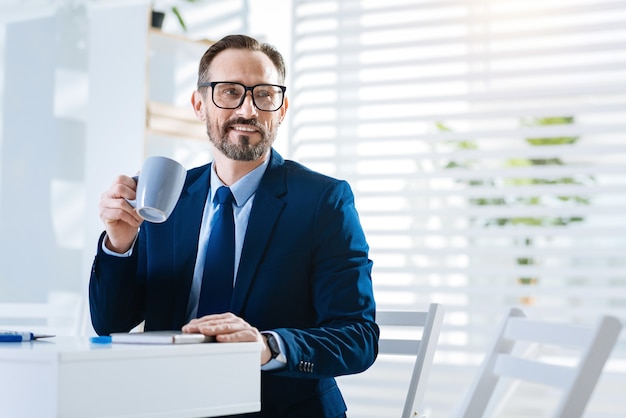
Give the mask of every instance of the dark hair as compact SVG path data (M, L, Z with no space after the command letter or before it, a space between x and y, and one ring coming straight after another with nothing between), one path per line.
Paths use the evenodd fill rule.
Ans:
M279 75L279 83L284 83L286 75L286 70L284 60L282 56L274 46L266 43L262 43L251 37L244 35L228 35L215 43L206 51L200 61L198 73L198 83L209 81L209 68L211 63L217 54L227 49L246 49L252 51L260 51L266 54L275 66Z

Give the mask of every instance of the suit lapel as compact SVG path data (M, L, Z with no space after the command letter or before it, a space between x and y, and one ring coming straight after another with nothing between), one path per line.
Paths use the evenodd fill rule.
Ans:
M285 172L282 168L283 159L273 150L270 164L257 189L249 219L238 270L231 306L231 311L238 316L242 311L253 283L254 277L262 256L278 221L280 215L285 205L283 197L286 192L286 183Z
M191 183L183 192L175 210L176 216L174 221L174 266L184 266L184 270L177 279L183 283L173 286L176 290L175 299L175 324L186 324L186 313L195 265L195 261L198 250L198 244L204 206L210 185L210 165L207 165L205 170L200 172L196 179L190 179Z

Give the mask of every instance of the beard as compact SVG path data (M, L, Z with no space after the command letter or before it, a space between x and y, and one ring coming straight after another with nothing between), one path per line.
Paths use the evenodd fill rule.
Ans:
M276 137L276 129L269 131L254 119L235 118L226 122L220 129L217 123L211 123L207 118L207 134L212 144L223 154L229 159L239 161L253 161L257 160L265 155L271 147ZM262 139L256 144L250 143L250 136L243 133L238 134L235 142L231 142L229 136L231 127L235 125L249 125L257 129Z

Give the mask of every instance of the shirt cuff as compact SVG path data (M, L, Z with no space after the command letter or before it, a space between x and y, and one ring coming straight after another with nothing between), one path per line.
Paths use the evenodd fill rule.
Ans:
M105 254L113 256L122 258L125 257L130 257L136 241L137 239L137 235L135 238L129 250L124 253L117 253L108 249L105 244L108 239L108 235L107 237L106 233L102 241L102 250Z

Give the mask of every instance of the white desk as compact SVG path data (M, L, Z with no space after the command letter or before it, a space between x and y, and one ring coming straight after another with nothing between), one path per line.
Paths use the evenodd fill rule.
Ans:
M206 417L260 411L260 346L256 343L218 343L171 345L91 344L88 338L74 337L58 337L52 339L18 343L0 343L0 416L16 418L88 418L92 417L157 418Z

